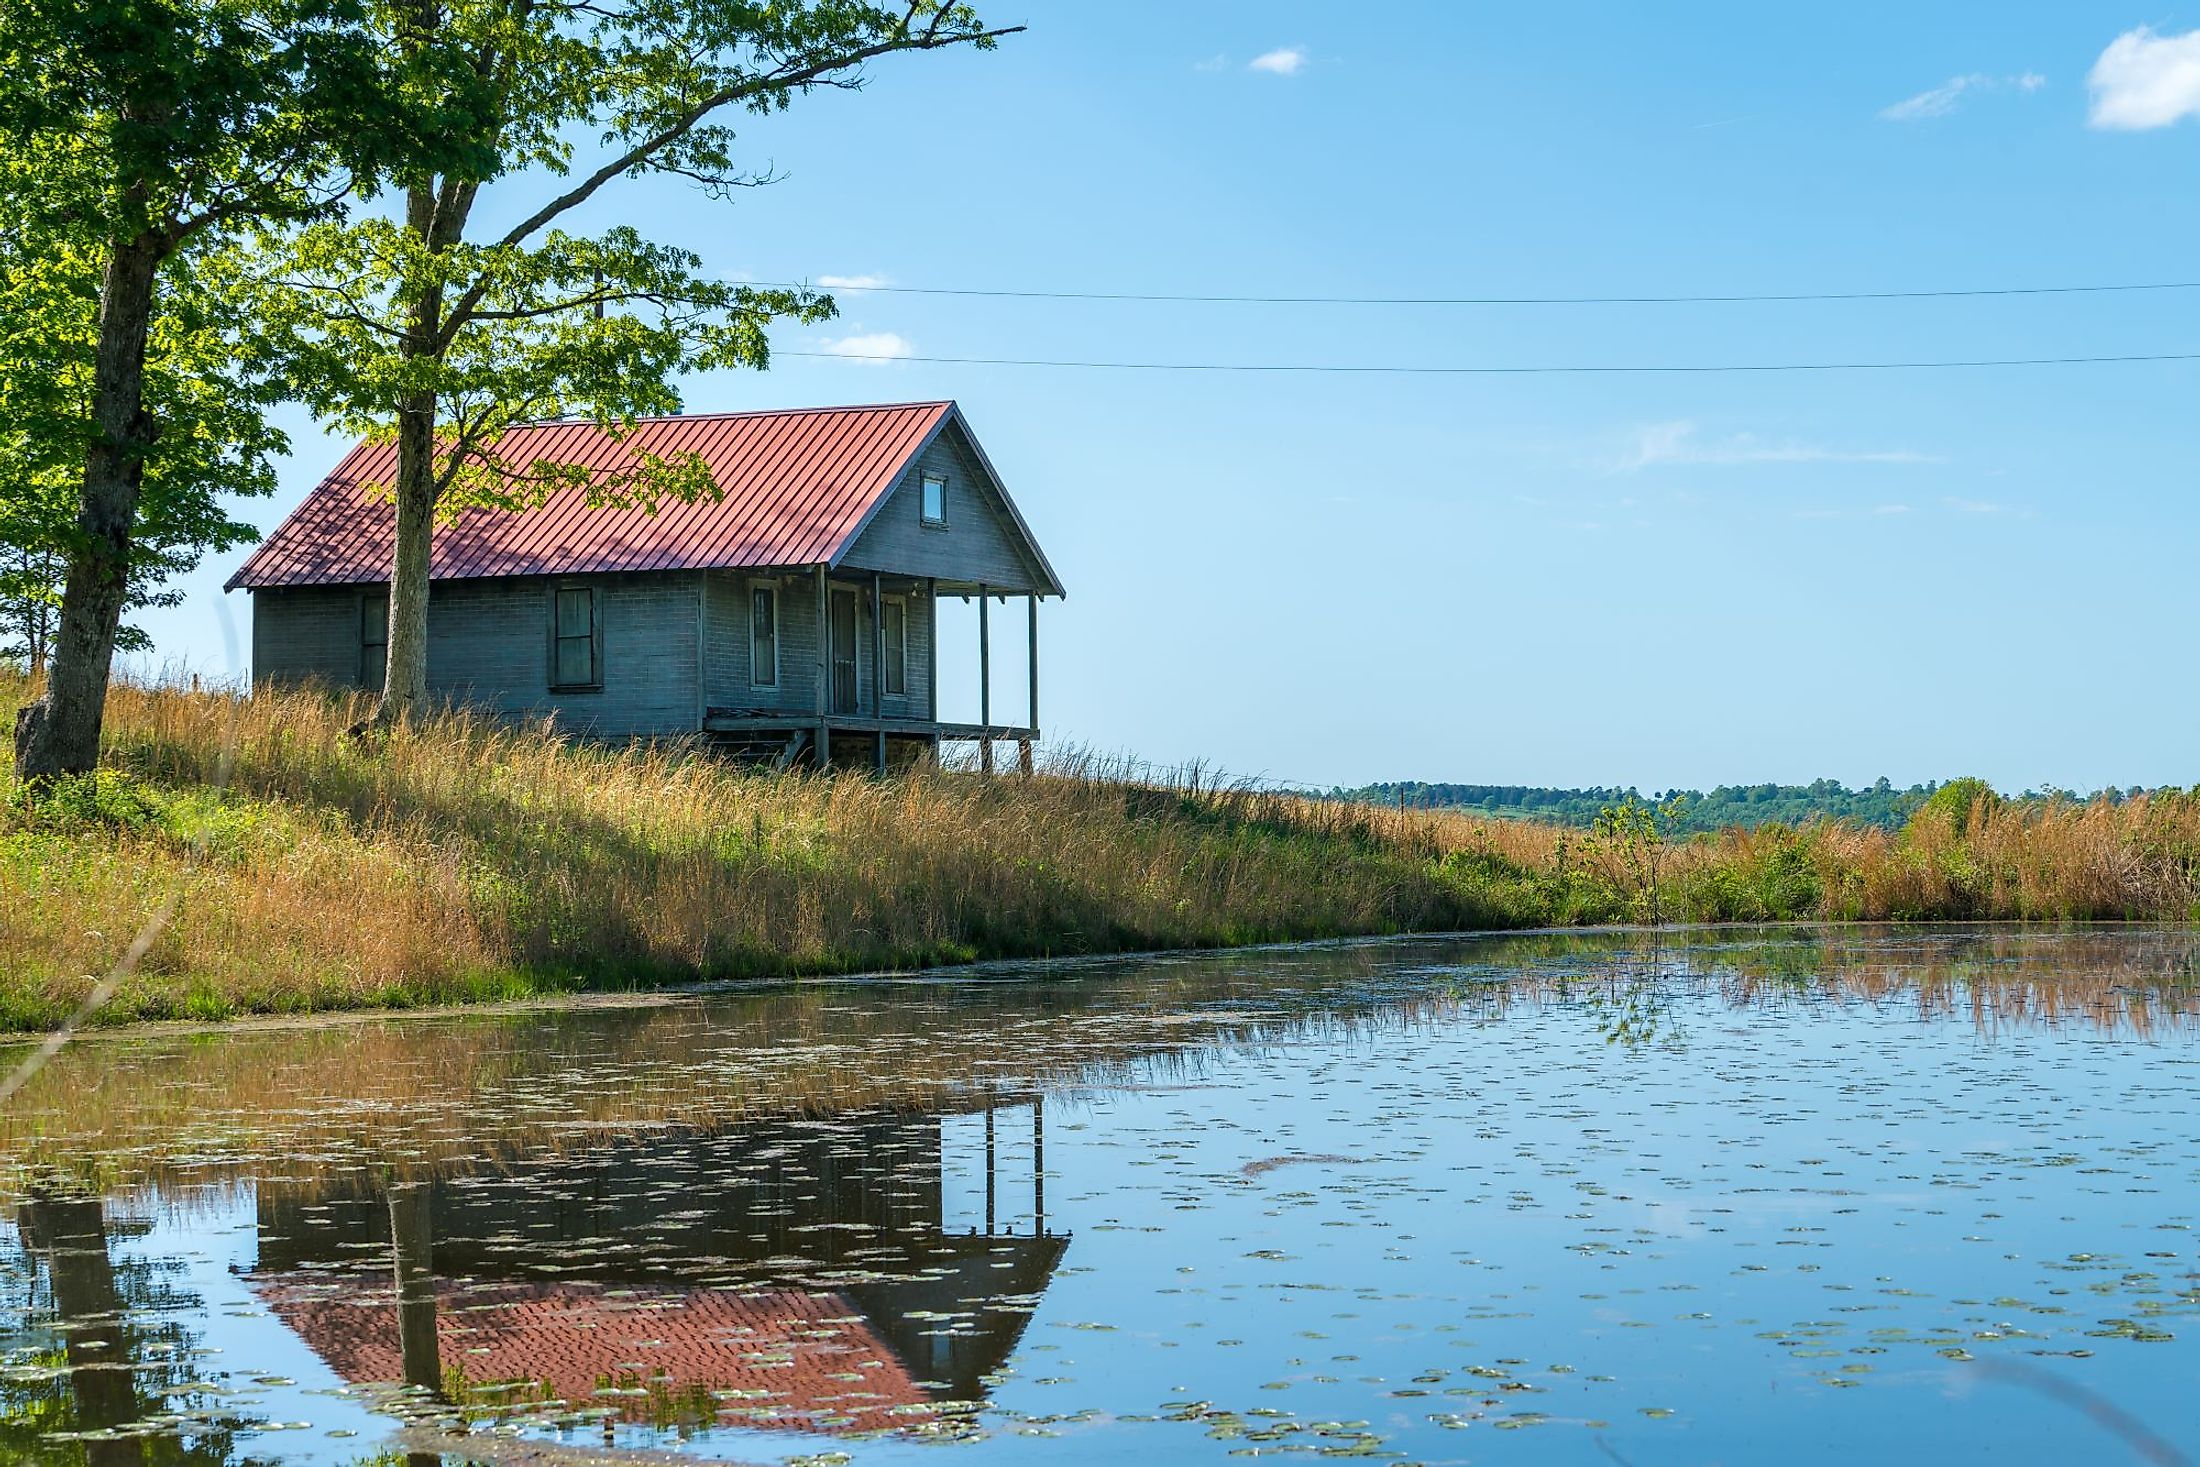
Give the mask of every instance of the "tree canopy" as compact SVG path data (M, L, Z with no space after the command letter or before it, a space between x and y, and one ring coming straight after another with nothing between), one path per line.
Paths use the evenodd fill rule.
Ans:
M42 671L57 630L66 566L85 550L79 517L82 471L91 443L92 362L97 341L100 280L96 248L65 224L0 200L0 452L0 654ZM229 499L270 494L275 486L272 462L288 445L264 413L281 388L220 278L226 266L202 246L171 263L148 341L144 408L160 429L149 448L130 547L125 611L174 603L178 593L166 584L204 556L249 541L256 531L229 512ZM124 624L115 633L117 650L142 650L151 645L142 630Z
M492 97L469 140L490 161L467 160L468 171L409 170L401 177L402 209L318 223L279 243L280 271L268 299L307 400L324 419L358 434L397 440L394 482L373 487L396 501L383 720L395 720L425 700L428 570L434 525L472 507L521 509L557 488L578 488L599 502L644 503L718 493L701 459L642 457L615 473L504 457L498 445L507 426L553 418L588 418L618 436L635 418L680 410L679 376L700 369L768 364L767 326L781 318L816 322L832 315L832 301L813 292L734 285L707 275L697 254L622 225L589 236L570 229L571 216L619 180L654 174L687 180L719 197L764 180L736 164L734 118L782 110L811 89L858 86L864 63L895 52L993 44L997 37L966 3L848 0L615 0L576 6L529 0L449 0L431 9L409 0L368 0L371 23L402 56L463 56ZM494 191L502 227L479 228L484 191Z
M23 502L30 523L69 525L59 552L28 546L27 564L58 556L62 583L46 689L18 714L15 755L23 779L86 771L96 763L108 679L122 612L147 564L138 537L187 498L141 501L162 438L173 436L183 460L195 453L186 422L164 420L147 368L158 335L184 354L238 342L196 312L208 301L178 275L205 263L248 224L302 224L377 186L391 169L476 169L483 88L464 58L438 49L391 52L365 23L363 0L9 0L0 12L0 203L11 225L34 220L41 247L64 253L56 278L19 259L7 277L15 332L39 338L42 367L4 369L26 397L40 399L44 415L31 426L30 463L59 462L45 451L77 434L83 455L73 517ZM76 268L97 281L92 337L78 335ZM256 430L242 439L199 447L232 467L253 457ZM64 369L70 353L85 361L89 389L78 390ZM171 552L190 542L186 525L168 520ZM30 497L35 473L9 492ZM220 369L197 384L220 390Z

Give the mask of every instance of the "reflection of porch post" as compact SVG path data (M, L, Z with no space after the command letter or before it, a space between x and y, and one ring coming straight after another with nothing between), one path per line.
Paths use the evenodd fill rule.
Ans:
M875 571L871 576L870 607L873 632L873 717L883 721L883 695L885 680L881 575ZM882 725L875 733L875 751L876 773L882 777L887 772L887 744L885 732ZM907 630L905 618L903 635L906 643Z
M994 1233L996 1224L996 1165L995 1120L993 1101L989 1092L985 1105L985 1232L989 1237Z
M979 611L981 686L981 720L980 763L982 772L990 774L993 770L993 749L990 734L992 723L990 712L990 641L988 612L989 588L981 583L979 587Z
M424 1182L392 1185L388 1194L402 1364L406 1384L440 1397L442 1383L436 1322L437 1305L432 1262L432 1224L429 1186Z
M1045 1167L1043 1095L1035 1095L1033 1099L1033 1180L1034 1236L1044 1237L1046 1232L1045 1215L1044 1172Z
M816 567L815 578L817 655L816 660L816 767L822 771L830 767L829 726L827 722L831 681L828 570L822 562Z

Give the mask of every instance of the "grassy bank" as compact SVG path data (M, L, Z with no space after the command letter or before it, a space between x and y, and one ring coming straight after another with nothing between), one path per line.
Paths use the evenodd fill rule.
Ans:
M10 797L0 812L0 1027L47 1026L76 1005L167 895L179 892L174 918L102 1015L106 1022L512 997L590 987L908 967L977 959L1237 944L1352 934L1630 921L1650 914L1653 855L1658 914L1681 920L1877 919L2190 920L2200 893L2200 798L2160 795L2121 804L2005 803L1972 786L1949 786L1898 833L1827 823L1724 833L1661 846L1574 831L1201 786L1126 785L1074 763L1030 780L933 771L893 781L746 772L676 749L602 749L453 714L369 746L345 736L365 710L357 701L295 692L249 698L123 686L110 700L107 767L97 779ZM11 716L24 686L4 683L0 711Z

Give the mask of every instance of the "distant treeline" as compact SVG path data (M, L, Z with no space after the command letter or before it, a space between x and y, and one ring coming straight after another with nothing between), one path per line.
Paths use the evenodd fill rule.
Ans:
M1898 829L1941 785L1933 781L1899 790L1883 777L1868 787L1852 790L1837 780L1821 779L1806 785L1719 786L1709 791L1669 791L1649 796L1634 787L1572 789L1419 782L1381 783L1329 792L1332 798L1388 805L1419 809L1449 809L1584 828L1591 826L1602 809L1632 799L1647 802L1661 801L1677 793L1686 797L1678 832L1715 831L1734 827L1751 828L1773 823L1796 825L1813 818L1837 819L1890 831ZM2062 792L2041 790L2026 797L2046 798ZM2119 801L2125 793L2106 791L2106 798Z

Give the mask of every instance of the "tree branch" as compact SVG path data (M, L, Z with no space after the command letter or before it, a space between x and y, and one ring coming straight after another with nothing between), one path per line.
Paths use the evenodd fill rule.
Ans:
M898 37L794 68L776 71L719 91L692 105L665 127L596 169L584 179L509 230L498 243L514 247L557 218L584 203L610 181L642 165L692 131L706 117L725 106L771 91L801 87L877 57L909 50L940 49L950 45L974 43L1024 31L1021 25L943 38L938 34L938 20L922 34L910 32L906 18ZM470 319L488 283L479 279L453 303L447 321L453 331ZM908 16L917 13L913 3Z

